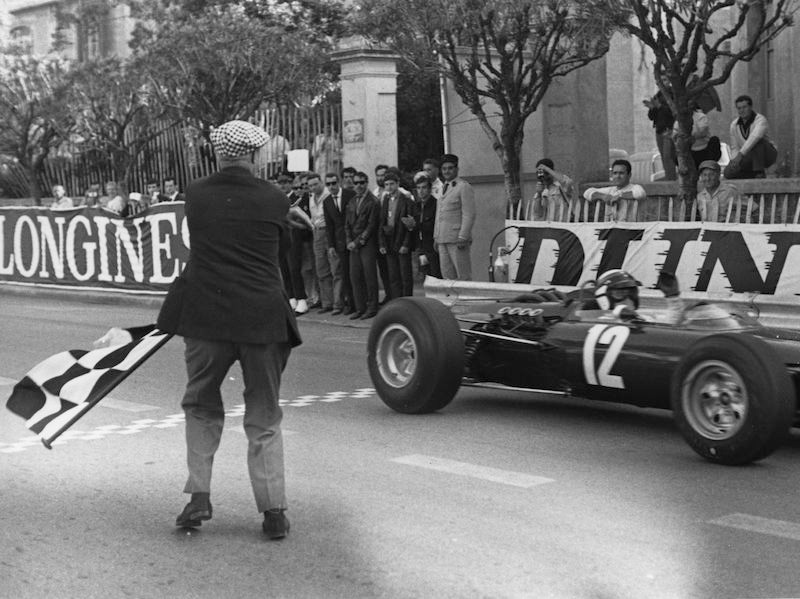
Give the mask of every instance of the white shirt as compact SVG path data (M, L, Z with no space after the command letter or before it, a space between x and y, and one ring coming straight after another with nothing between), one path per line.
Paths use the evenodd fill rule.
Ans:
M589 187L584 193L584 199L590 200L593 193L598 192L609 195L617 199L614 203L606 205L605 214L605 221L614 221L623 222L628 220L629 203L646 199L646 192L640 184L631 183L621 188L614 186L599 188ZM626 192L631 192L633 195L633 200L626 200L619 197Z

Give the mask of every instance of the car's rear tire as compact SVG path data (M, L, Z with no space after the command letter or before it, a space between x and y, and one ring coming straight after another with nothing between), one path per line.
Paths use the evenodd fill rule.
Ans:
M439 301L429 298L404 297L392 301L382 308L372 323L368 339L368 369L377 393L385 404L396 411L409 414L429 413L445 407L454 397L460 386L464 370L464 342L458 324L449 309Z
M702 339L693 345L678 366L672 380L671 402L676 424L687 443L701 456L712 462L729 465L739 465L762 459L771 454L788 436L795 410L794 386L782 362L773 350L761 339L745 334L721 334Z

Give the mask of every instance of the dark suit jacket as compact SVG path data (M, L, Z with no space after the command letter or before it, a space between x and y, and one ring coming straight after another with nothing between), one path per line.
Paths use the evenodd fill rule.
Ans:
M389 205L389 198L385 197L382 203L379 232L379 247L385 248L391 252L397 252L403 245L407 248L412 249L411 231L404 225L401 219L408 216L413 216L415 210L413 201L398 191L396 205L396 212L393 225L387 224Z
M437 209L437 199L432 195L423 203L418 200L415 204L415 219L417 223L415 234L418 242L417 247L423 251L429 253L433 253L434 241L434 228Z
M366 193L359 206L354 196L348 204L346 212L345 230L346 236L346 243L355 242L357 247L361 247L373 242L377 248L378 223L380 218L380 207L376 198L370 191Z
M182 336L207 340L260 344L287 342L298 346L300 338L294 314L284 290L278 259L280 246L288 239L286 219L290 201L276 186L255 177L246 168L230 167L188 185L185 211L191 240L190 254L186 267L170 288L159 314L157 325L162 330Z
M329 246L335 248L338 253L342 254L346 252L346 244L347 246L345 227L346 214L347 206L351 199L355 197L355 192L348 189L341 189L341 210L337 209L333 195L327 195L323 201L323 213L326 224L326 230Z

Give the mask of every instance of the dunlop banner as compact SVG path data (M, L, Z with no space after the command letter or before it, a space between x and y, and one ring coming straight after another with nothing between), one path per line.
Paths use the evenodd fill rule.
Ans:
M800 225L751 225L690 222L614 223L544 223L524 221L507 221L508 229L506 240L509 248L517 247L509 257L509 281L543 286L554 285L580 285L586 281L595 279L606 270L620 268L627 270L647 287L654 288L661 269L675 272L684 291L755 293L778 296L795 296L800 294Z
M53 211L46 208L0 208L0 281L114 289L126 291L166 291L172 281L181 271L188 257L189 237L185 219L183 202L168 202L153 206L135 217L122 219L100 208L81 208Z

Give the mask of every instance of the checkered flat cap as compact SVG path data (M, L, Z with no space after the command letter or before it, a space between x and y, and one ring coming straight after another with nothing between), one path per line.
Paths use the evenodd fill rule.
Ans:
M210 136L215 152L219 155L231 158L247 155L264 145L269 140L269 135L259 127L246 121L234 120L225 123L212 131Z

